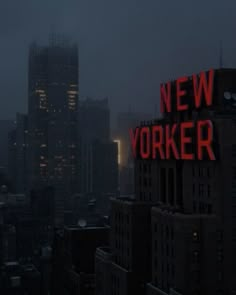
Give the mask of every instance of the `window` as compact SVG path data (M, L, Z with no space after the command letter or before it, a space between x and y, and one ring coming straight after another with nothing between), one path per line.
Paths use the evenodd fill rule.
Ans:
M235 157L236 157L236 145L232 145L232 156Z
M210 167L207 167L207 176L209 179L211 175L210 174Z
M193 212L196 213L196 208L197 210L196 206L196 202L194 201L193 201Z
M151 188L152 184L152 178L149 178L149 185Z
M141 164L140 162L139 167L140 172L142 172L142 162Z
M167 243L166 248L166 255L169 256L169 245Z
M203 177L204 175L204 168L203 167L199 167L199 177Z
M165 168L161 168L160 177L160 186L161 200L164 204L166 201L166 177Z
M175 274L175 268L173 264L172 265L171 270L172 278L174 278Z
M166 237L168 240L169 236L169 229L167 225L166 227Z
M154 250L157 251L157 240L155 240L154 243Z
M218 250L217 257L218 261L222 261L223 259L223 254L222 250Z
M204 208L204 204L205 203L201 202L199 204L199 212L202 214L206 213L205 212Z
M157 223L155 223L154 226L154 232L157 233Z
M168 196L169 202L172 206L174 203L174 173L173 168L170 168L168 172Z
M129 242L129 236L130 238L129 232L127 232L127 239Z
M172 242L174 238L174 232L172 227L171 229L171 238Z
M147 182L147 178L145 176L144 181L144 187L146 188L148 184Z
M145 163L143 166L144 169L144 173L147 173L147 165Z
M199 184L199 196L203 196L204 194L204 184L200 183L202 184Z
M209 198L211 194L211 188L209 184L207 186L207 194Z
M218 273L218 281L222 281L222 272L220 270Z

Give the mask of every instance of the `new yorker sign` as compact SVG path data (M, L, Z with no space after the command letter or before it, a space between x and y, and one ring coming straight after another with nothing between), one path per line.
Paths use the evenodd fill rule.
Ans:
M203 119L205 120L184 121L169 123L164 123L165 120L159 124L155 125L137 127L136 129L130 129L130 135L133 157L140 157L143 159L159 159L163 160L167 159L186 160L216 160L213 142L214 137L213 124L210 119ZM210 108L213 104L214 70L210 70L190 77L182 77L173 82L169 82L160 86L160 110L167 117L172 114L182 112L183 114L193 109Z

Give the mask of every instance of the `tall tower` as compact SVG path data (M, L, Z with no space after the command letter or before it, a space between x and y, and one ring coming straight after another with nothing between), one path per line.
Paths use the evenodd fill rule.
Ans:
M55 34L50 40L49 46L43 47L33 43L30 48L29 59L28 107L29 121L29 181L30 188L37 188L50 185L54 187L56 191L56 213L57 219L62 219L62 213L65 205L65 201L69 199L70 195L77 191L78 175L77 136L77 116L78 94L78 50L77 46L64 38L58 38Z
M93 192L93 153L93 149L92 149L94 141L109 142L110 140L110 112L107 98L100 100L93 99L87 97L86 99L80 100L79 107L79 117L80 157L81 160L80 163L81 172L80 177L80 188L82 193L89 193ZM102 159L105 158L103 154Z

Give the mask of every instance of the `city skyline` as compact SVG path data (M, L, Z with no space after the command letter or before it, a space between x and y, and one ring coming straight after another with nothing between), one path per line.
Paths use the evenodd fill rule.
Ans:
M2 4L0 11L0 32L1 36L0 61L1 89L0 116L0 293L7 295L203 295L236 295L236 136L236 41L234 36L236 1L228 0L226 4L219 0L180 1L134 0L109 1L23 0L18 3L11 0Z

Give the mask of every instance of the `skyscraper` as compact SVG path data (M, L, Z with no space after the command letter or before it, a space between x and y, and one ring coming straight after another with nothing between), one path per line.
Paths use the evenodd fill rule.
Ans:
M150 114L130 111L118 113L116 127L112 135L114 139L118 142L119 152L119 168L120 176L119 174L120 191L121 195L129 195L134 193L134 165L130 146L129 131L130 128L133 128L139 124L139 122L143 121L150 118Z
M103 258L97 256L97 263L100 267L101 275L111 274L110 282L104 283L104 290L110 289L115 294L182 295L208 295L217 294L228 295L235 294L236 286L235 280L236 258L236 189L236 139L234 135L236 131L236 70L228 69L221 69L181 79L185 81L180 87L176 86L180 82L173 81L168 84L169 90L169 97L165 101L169 108L163 115L161 119L143 123L135 129L133 134L138 134L132 142L135 159L135 199L117 199L112 201L111 247L109 259L104 259L106 253L103 249ZM204 130L194 129L200 122L208 125ZM174 157L179 151L184 154L185 158ZM207 156L213 149L214 156L212 161ZM194 98L197 98L198 108L193 108ZM176 100L175 94L179 93L177 89L183 91ZM197 87L203 87L205 92L197 91ZM142 262L146 254L146 264L146 269ZM183 126L194 126L194 128L185 128L183 133ZM178 107L184 105L181 111L177 111ZM167 130L172 125L172 134ZM203 152L198 146L203 143ZM110 268L103 267L105 261ZM208 106L204 105L207 96ZM211 81L210 72L214 73ZM209 97L213 103L209 103ZM135 208L140 209L136 213ZM198 150L197 154L193 153Z
M110 140L110 112L107 98L101 100L97 100L90 98L86 98L85 100L81 100L79 104L79 117L80 157L81 161L80 162L81 173L80 177L81 193L89 193L93 192L93 171L95 167L93 169L93 144L96 140L107 144Z
M77 135L77 118L78 96L78 46L63 38L52 36L49 46L39 46L33 43L30 48L29 59L28 107L29 123L29 182L30 188L36 188L47 185L53 186L56 191L56 213L57 219L62 219L62 212L65 205L64 201L68 200L71 194L77 191L78 178Z
M0 149L0 172L6 174L8 173L8 177L9 176L8 157L8 135L14 128L15 130L15 124L14 120L0 120L0 136L1 140Z

